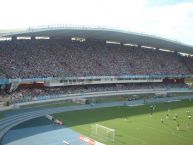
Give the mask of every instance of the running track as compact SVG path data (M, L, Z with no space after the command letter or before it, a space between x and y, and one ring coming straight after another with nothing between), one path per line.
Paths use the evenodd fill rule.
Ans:
M109 107L120 106L127 105L144 104L143 99L140 100L131 101L123 102L103 103L96 104L91 106L92 105L86 105L70 106L62 107L52 108L37 110L27 110L16 112L16 113L12 115L7 117L0 120L0 145L3 137L11 128L25 121L39 117L44 116L47 114L51 114L63 112L79 110L92 109L98 108ZM180 96L182 97L177 96L179 97L153 98L149 99L146 101L150 103L153 102L160 102L173 101L193 98L193 96Z

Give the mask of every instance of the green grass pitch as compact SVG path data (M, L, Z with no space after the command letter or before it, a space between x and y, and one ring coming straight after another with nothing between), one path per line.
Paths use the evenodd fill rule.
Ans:
M164 103L156 104L156 109L151 118L150 115L150 104L148 105L132 107L125 106L119 107L104 108L88 110L67 112L53 115L57 118L63 120L65 125L79 132L84 135L92 138L108 145L193 145L193 118L189 119L188 120L188 116L193 115L193 101L186 100L186 101L175 102L171 103ZM91 131L91 125L96 123L116 130L114 142L102 139L96 136L92 136ZM175 121L173 118L176 112L177 118ZM177 130L177 124L179 124L179 130ZM163 120L163 125L161 122L161 117ZM185 111L190 111L189 114ZM166 116L166 115L168 114L168 120Z

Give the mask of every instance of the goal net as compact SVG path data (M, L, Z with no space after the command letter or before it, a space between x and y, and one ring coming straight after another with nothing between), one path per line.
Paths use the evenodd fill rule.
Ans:
M97 138L101 140L108 141L114 141L115 135L115 129L112 129L99 124L93 124L95 125L91 125L91 134L92 136Z

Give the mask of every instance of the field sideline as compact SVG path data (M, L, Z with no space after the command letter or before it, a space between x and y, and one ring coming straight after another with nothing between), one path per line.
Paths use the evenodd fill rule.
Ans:
M169 103L163 103L157 104L156 110L151 117L150 114L150 105L139 106L131 107L125 106L119 107L103 108L90 110L76 111L54 114L56 118L63 120L65 125L85 135L95 139L109 145L171 145L189 145L193 144L193 118L188 119L186 111L188 110L190 111L189 115L193 115L193 101L186 100L186 101L175 102ZM114 142L101 139L96 136L92 136L91 131L91 125L96 123L103 125L107 127L116 129L115 141ZM177 120L172 120L176 112L178 114ZM180 128L178 132L177 125L179 122ZM166 114L170 115L166 120ZM163 125L161 122L161 118L163 118ZM189 129L187 127L189 121Z

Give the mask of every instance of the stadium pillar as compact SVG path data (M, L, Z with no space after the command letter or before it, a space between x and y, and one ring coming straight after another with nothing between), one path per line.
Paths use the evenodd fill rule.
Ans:
M64 39L65 42L70 42L71 41L71 37L69 37L65 36Z
M100 44L105 46L106 44L106 40L102 40L101 39Z
M50 39L57 39L53 36L50 36Z
M31 40L35 40L35 36L31 36Z
M141 48L141 45L138 44L138 48Z
M17 40L17 36L12 36L12 41L16 41Z

